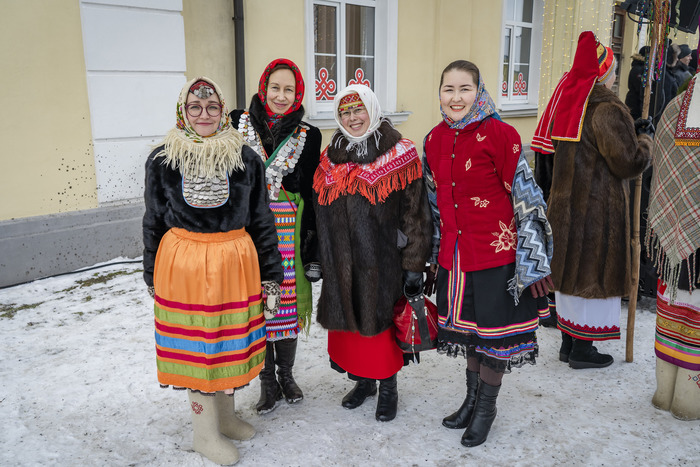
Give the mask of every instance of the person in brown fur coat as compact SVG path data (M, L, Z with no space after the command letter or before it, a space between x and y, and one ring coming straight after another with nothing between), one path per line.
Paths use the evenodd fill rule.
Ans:
M649 135L654 130L648 120L633 121L628 109L610 89L615 79L615 61L611 49L599 43L590 31L581 34L572 70L561 81L551 101L568 103L566 108L553 109L551 102L542 118L551 117L551 139L555 150L551 189L547 214L553 230L554 248L552 263L552 278L555 286L559 328L564 336L559 357L574 369L607 367L614 361L612 356L600 353L592 345L593 340L620 339L620 320L621 298L629 293L631 280L630 209L628 180L643 172L649 164L652 141Z

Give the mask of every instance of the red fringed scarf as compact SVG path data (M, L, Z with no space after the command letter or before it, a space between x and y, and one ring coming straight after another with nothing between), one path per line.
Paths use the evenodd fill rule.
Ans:
M329 205L341 196L347 195L360 194L370 201L373 205L384 202L392 192L403 190L409 184L422 176L422 166L415 147L409 139L401 139L394 147L372 162L367 164L359 164L351 162L340 164L333 164L328 157L328 147L322 152L319 165L315 173L313 187L318 195L318 202L322 205Z

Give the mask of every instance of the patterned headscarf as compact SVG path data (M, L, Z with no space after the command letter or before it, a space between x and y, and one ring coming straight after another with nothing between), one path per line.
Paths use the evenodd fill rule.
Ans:
M381 108L378 100L374 92L368 86L355 84L347 87L337 94L334 99L334 116L340 130L348 141L356 144L364 141L375 131L379 128L382 118ZM367 110L370 117L370 125L364 135L357 137L351 135L343 126L340 119L339 110L341 103L345 98L353 93L358 95Z
M221 91L215 83L206 77L199 77L187 83L182 89L177 102L176 127L184 132L184 136L193 141L201 144L205 139L214 137L223 129L230 126L230 120L227 108ZM211 90L217 95L222 106L221 119L217 128L212 134L204 137L197 134L187 118L186 111L187 97L191 93L202 99L201 95L211 95Z
M443 120L447 123L450 128L455 129L462 129L472 123L480 121L491 115L496 114L496 107L494 102L489 94L486 90L481 74L479 74L478 85L475 100L467 114L460 120L456 122L447 116L441 106L440 109Z
M278 122L284 116L299 109L303 101L305 86L303 78L297 65L290 60L283 58L278 58L269 63L262 74L259 81L258 97L265 107L271 125ZM293 73L295 78L295 97L291 107L283 114L276 114L267 104L267 91L269 78L273 71L279 65L285 65L289 67Z
M180 93L176 108L176 126L168 132L163 141L164 149L157 157L165 157L165 162L182 173L191 173L210 177L215 175L220 176L230 173L234 170L244 170L241 153L244 138L231 126L229 114L223 95L217 84L207 77L197 77L184 85ZM196 132L188 120L186 114L186 106L188 95L195 92L208 92L208 89L213 89L222 105L221 118L217 129L210 135L203 137Z

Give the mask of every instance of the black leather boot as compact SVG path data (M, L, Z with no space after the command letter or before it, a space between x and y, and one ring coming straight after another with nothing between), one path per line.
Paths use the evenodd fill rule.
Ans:
M592 345L592 341L579 339L574 339L572 349L569 355L569 366L574 369L597 368L603 368L611 365L614 360L611 355L599 353L596 348Z
M303 398L303 393L295 381L292 374L292 369L295 361L295 357L297 346L297 338L285 339L274 342L275 348L275 361L277 368L278 381L281 386L286 401L291 404L301 401Z
M569 355L571 351L573 343L573 339L572 336L562 331L561 332L562 338L562 342L560 347L559 356L559 360L562 362L569 362Z
M464 402L456 412L444 418L442 422L443 426L452 429L461 429L466 428L472 416L476 402L479 379L479 373L467 370L466 369L467 392Z
M479 387L477 393L477 399L473 415L461 439L461 444L467 447L477 446L485 442L497 413L496 402L501 386L492 386L479 379Z
M275 407L278 401L282 399L282 389L275 378L274 347L273 342L267 342L266 347L266 354L264 366L259 375L261 383L261 393L260 398L256 405L256 409L259 415L271 412Z
M368 397L376 394L377 390L376 385L376 380L363 378L356 382L356 384L352 390L342 399L342 406L348 409L353 409L359 407L365 400Z
M396 416L398 403L397 378L397 374L395 374L388 378L380 380L377 407L375 417L378 421L384 422L393 420Z

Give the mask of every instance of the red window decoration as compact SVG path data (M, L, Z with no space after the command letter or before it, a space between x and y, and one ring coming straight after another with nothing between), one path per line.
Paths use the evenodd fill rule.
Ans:
M368 86L366 87L371 87L370 81L364 77L364 72L361 68L357 68L355 72L354 79L351 79L348 83L348 85L358 84Z
M502 84L502 89L501 87L502 92L502 96L506 97L507 95L508 86L507 81L503 81Z
M329 79L329 75L328 71L325 67L319 68L319 79L315 79L315 84L316 88L315 92L316 96L316 100L332 100L334 94L336 90L336 83L334 79Z
M523 74L519 72L517 82L514 82L513 87L514 95L522 96L526 96L527 94L527 84L525 80L523 78Z

